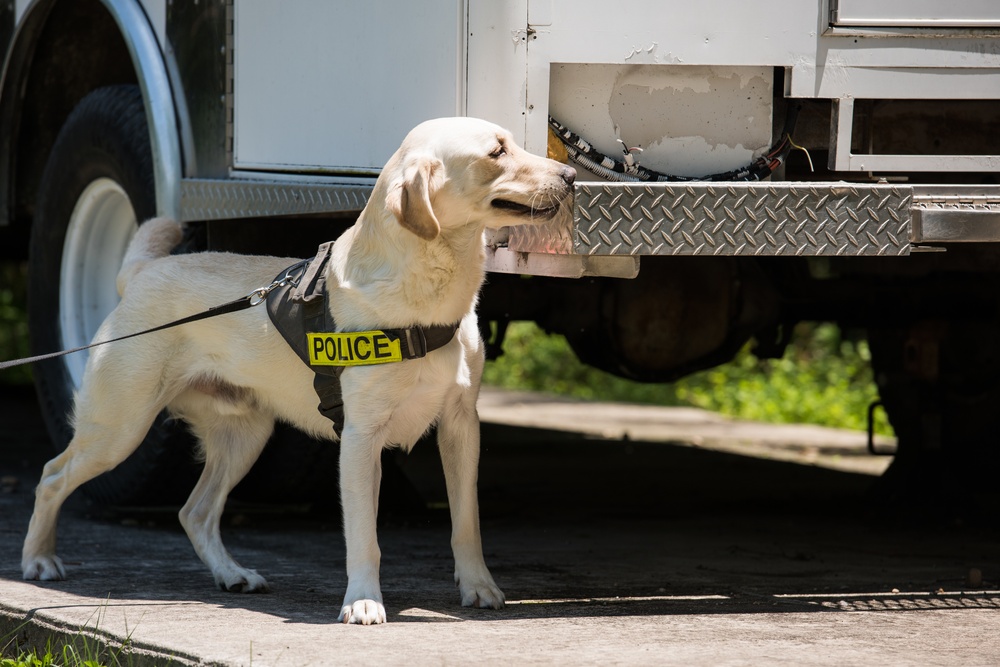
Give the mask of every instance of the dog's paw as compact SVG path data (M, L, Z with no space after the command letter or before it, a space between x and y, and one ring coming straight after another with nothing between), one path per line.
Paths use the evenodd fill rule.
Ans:
M23 579L28 580L52 581L63 580L66 578L65 568L60 558L53 554L52 555L28 557L24 558L22 562L22 567Z
M488 572L484 576L478 577L461 577L456 574L456 582L459 587L463 607L504 609L505 597Z
M242 570L231 575L221 578L216 579L217 584L222 591L237 593L264 593L269 592L269 587L264 577L251 570Z
M386 613L383 604L369 599L357 600L352 604L345 604L338 618L339 622L346 623L368 625L386 623Z

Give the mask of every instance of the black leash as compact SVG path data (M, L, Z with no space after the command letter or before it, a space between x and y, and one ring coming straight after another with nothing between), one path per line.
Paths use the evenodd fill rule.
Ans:
M288 268L285 274L265 287L258 288L248 295L221 305L212 307L202 312L173 321L153 328L103 341L96 342L72 349L8 361L0 362L0 371L10 368L42 361L67 355L99 346L171 328L196 321L247 309L265 302L269 293L290 281L292 271L310 260L306 260Z

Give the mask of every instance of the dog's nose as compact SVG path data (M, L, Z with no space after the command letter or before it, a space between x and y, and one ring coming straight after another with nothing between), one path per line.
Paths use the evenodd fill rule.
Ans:
M571 186L575 181L577 174L576 170L572 167L567 166L562 169L561 176L566 184Z

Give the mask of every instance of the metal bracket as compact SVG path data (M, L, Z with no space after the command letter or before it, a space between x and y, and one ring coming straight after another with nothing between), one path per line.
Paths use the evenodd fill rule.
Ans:
M591 256L572 254L555 254L514 251L508 248L487 248L487 270L492 272L570 278L578 278L590 276L598 276L629 279L635 278L639 271L639 258L632 256Z
M835 171L898 172L947 171L971 172L1000 171L1000 156L990 155L902 155L880 154L855 154L851 152L853 134L854 98L841 98L832 100L829 168Z

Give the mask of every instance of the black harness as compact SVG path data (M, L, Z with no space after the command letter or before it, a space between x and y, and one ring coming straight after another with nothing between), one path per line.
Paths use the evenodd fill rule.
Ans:
M339 436L343 430L344 415L340 376L346 366L370 365L422 358L429 352L443 347L453 339L460 323L441 326L413 327L346 333L338 332L329 307L329 295L326 285L326 270L334 242L320 244L316 257L291 265L274 279L281 284L269 292L266 298L266 308L272 323L303 362L315 373L314 388L320 400L318 411L333 422L335 432Z

